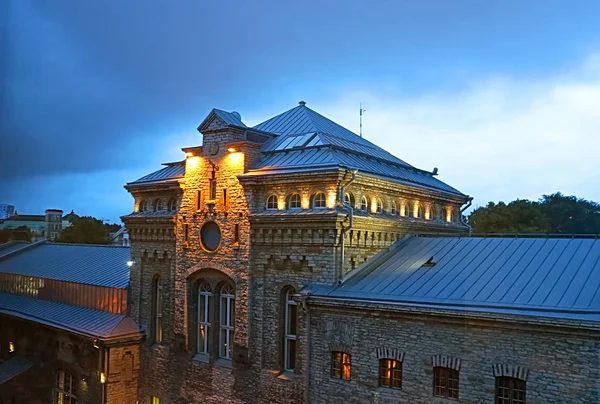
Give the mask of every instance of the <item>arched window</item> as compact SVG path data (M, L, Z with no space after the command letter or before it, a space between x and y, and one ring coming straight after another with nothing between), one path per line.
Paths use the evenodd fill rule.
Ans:
M175 198L170 198L168 202L168 210L172 212L175 212L177 209L177 199Z
M162 209L162 201L160 198L156 198L153 203L153 209L155 212L163 210Z
M299 194L297 193L293 193L295 194L290 195L288 199L288 209L301 209L301 198Z
M295 369L296 359L296 344L297 322L297 304L293 297L295 291L292 287L285 290L284 303L285 314L284 319L284 369L287 371L292 371Z
M230 284L226 284L221 288L220 297L220 328L219 347L220 345L219 353L220 357L226 359L231 359L232 355L233 334L234 328L235 302L235 292L234 287Z
M379 386L400 389L402 388L402 362L397 360L391 359L380 359L379 372Z
M368 211L368 202L366 197L362 195L361 202L360 210L366 212Z
M350 193L345 193L344 198L344 202L354 208L355 206L355 201L354 196Z
M408 218L412 217L413 216L412 207L410 203L408 202L406 202L404 209L404 216Z
M277 210L278 208L278 197L275 195L270 195L267 200L266 207L267 210Z
M495 402L499 404L526 404L526 381L517 378L500 376L501 377L496 377L496 385Z
M210 285L204 281L198 285L198 318L197 324L198 328L197 333L197 353L204 354L209 354L209 343L211 323L210 320L210 310L212 293Z
M417 213L417 217L421 219L424 217L424 210L423 206L418 206Z
M155 343L161 343L163 336L162 322L163 306L163 287L160 275L156 275L153 280L152 293L152 331L153 339Z
M442 208L440 211L440 220L447 222L448 220L448 212L447 208Z
M143 199L139 202L139 206L138 211L140 212L144 212L148 211L148 204L147 200Z
M351 380L351 355L344 352L335 351L331 353L331 375L333 378L337 378L345 380Z
M382 200L377 198L375 201L376 207L376 213L378 214L382 214L383 212L383 205Z
M55 399L57 404L76 404L76 385L75 378L71 374L64 371L60 371L56 373L55 395Z
M315 208L326 208L326 198L324 193L322 192L318 192L313 196L312 207Z
M451 368L443 367L434 367L434 396L457 399L459 398L459 371Z
M452 223L456 222L456 214L454 209L451 209L450 211L450 215L449 222L453 222Z
M391 213L392 215L396 216L398 215L398 211L397 204L395 201L392 201L391 206Z

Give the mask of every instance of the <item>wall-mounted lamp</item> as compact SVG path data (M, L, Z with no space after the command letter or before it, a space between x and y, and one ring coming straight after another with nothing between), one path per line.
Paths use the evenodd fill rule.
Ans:
M135 263L135 261L129 260L131 261L127 261L127 265L128 267L132 267Z
M100 348L98 342L98 341L96 338L93 342L93 347L97 349L99 349Z
M102 372L101 371L99 376L100 382L101 384L105 384L106 382L106 375Z
M10 341L12 342L9 342L9 353L11 353L15 352L15 347L14 342Z
M227 150L229 151L227 152L233 153L237 151L235 148L231 147L230 146Z
M187 152L184 154L188 157L193 157L194 155L194 153L192 152Z

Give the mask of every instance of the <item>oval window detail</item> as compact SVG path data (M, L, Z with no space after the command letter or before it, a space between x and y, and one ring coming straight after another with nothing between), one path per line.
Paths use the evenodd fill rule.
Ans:
M215 222L211 221L204 224L201 229L200 235L202 247L206 250L210 252L215 251L219 246L221 239L221 231L218 225Z

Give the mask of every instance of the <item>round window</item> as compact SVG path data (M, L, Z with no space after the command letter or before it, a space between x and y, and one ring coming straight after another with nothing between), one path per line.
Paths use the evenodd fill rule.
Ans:
M201 229L201 243L203 248L208 251L215 251L219 246L221 239L221 232L219 226L215 222L211 221L204 224Z

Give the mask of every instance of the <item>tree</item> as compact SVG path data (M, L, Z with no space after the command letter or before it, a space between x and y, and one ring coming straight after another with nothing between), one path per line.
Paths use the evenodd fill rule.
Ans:
M56 242L69 243L96 244L109 244L108 238L109 234L107 226L100 220L89 216L84 216L71 219L73 224L65 229L64 228Z
M26 226L20 226L14 229L8 229L0 230L0 243L2 243L13 240L14 241L18 240L23 241L32 242L32 234L30 229Z
M564 196L560 192L550 195L543 195L540 201L540 207L542 212L548 223L550 233L563 234L600 234L600 204L583 199L579 199L575 196Z

